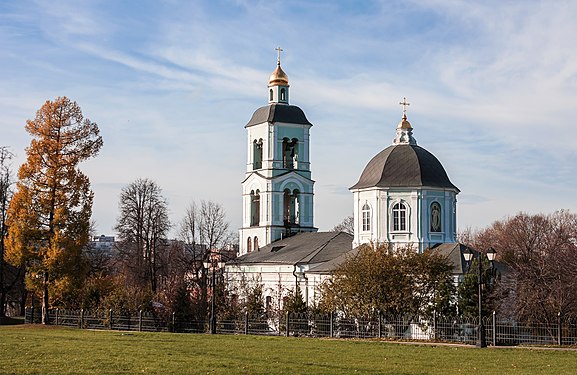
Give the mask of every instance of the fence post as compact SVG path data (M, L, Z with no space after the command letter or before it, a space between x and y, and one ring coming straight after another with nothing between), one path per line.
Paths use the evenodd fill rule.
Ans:
M561 312L558 312L557 320L558 332L557 339L557 343L560 347L562 344L562 325Z
M84 314L84 309L81 309L80 311L79 328L83 328Z
M113 325L113 313L111 308L109 311L109 329L111 329L112 331Z
M289 330L290 320L289 313L287 310L285 320L286 320L285 324L286 326L286 330L285 334L287 338L289 335Z
M142 328L142 310L139 310L139 316L138 331L141 332Z
M58 326L59 318L59 309L57 308L55 312L55 325Z
M438 338L437 331L438 322L437 320L438 318L436 310L434 311L433 312L433 339L435 342Z
M378 337L380 340L382 336L381 331L382 333L382 325L381 312L379 309L378 314Z
M173 332L177 332L176 326L175 313L173 310L172 315L172 330Z
M247 335L248 335L249 325L249 315L248 311L245 312L244 325L244 334Z
M330 324L329 331L329 337L332 338L333 336L333 311L331 311L329 317L329 326Z
M492 344L493 346L497 346L497 328L496 315L496 311L493 311L492 316Z

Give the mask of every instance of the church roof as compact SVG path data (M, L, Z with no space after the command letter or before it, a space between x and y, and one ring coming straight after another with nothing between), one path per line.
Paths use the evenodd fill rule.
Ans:
M256 251L248 253L229 263L242 265L251 264L288 264L292 265L301 264L312 264L323 263L338 257L344 253L351 251L353 236L343 232L302 232L290 237L279 240L265 246Z
M453 274L462 274L466 273L467 269L467 263L464 258L463 254L467 246L463 244L459 243L443 243L435 246L432 249L434 252L442 255L448 258L449 262L453 265ZM473 249L469 248L472 252L476 253L477 251Z
M298 124L312 125L308 120L302 110L297 106L285 104L273 103L259 108L253 113L252 117L245 127L249 127L255 125L267 122L272 123L278 122Z
M431 153L425 149L415 144L393 144L380 152L367 164L357 183L349 189L359 189L375 187L433 187L453 189L458 190L456 186L451 183L444 168L437 158Z

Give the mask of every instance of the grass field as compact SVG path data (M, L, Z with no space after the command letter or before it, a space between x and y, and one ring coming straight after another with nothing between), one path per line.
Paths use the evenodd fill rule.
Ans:
M155 333L126 333L111 331L97 331L23 325L17 326L0 326L0 374L366 374L577 374L577 352L564 350L486 348L480 349L464 347L425 345L412 345L373 341L339 340L277 337Z

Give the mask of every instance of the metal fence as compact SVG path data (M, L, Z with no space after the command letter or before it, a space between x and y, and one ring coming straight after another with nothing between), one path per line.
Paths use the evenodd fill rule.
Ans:
M372 317L356 318L347 317L340 314L290 314L282 316L273 316L244 314L243 316L216 320L216 334L281 335L290 336L349 338L366 338L400 340L413 340L470 344L475 344L477 340L478 320L459 317L440 317L434 316L428 319L422 317L377 315ZM148 312L141 312L130 315L115 314L111 311L90 311L50 310L48 316L49 324L79 328L136 331L201 333L210 332L208 320L188 320L178 319L174 313L162 316ZM577 319L559 316L545 323L520 322L508 319L501 319L495 314L484 319L485 334L489 345L540 345L573 346L577 345ZM26 308L25 323L41 323L41 309Z

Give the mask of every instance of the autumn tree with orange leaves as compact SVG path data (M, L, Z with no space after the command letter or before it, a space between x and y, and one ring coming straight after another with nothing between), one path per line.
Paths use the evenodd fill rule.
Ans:
M33 138L26 152L28 160L19 168L16 190L9 207L9 230L6 245L6 258L14 265L26 264L27 268L27 287L42 294L42 323L48 323L48 309L51 304L65 305L67 299L74 299L74 294L81 286L85 268L81 251L89 243L93 195L88 177L78 169L79 163L97 155L103 143L97 124L84 117L78 104L65 97L60 97L53 101L47 101L37 113L35 119L26 121L26 130Z

